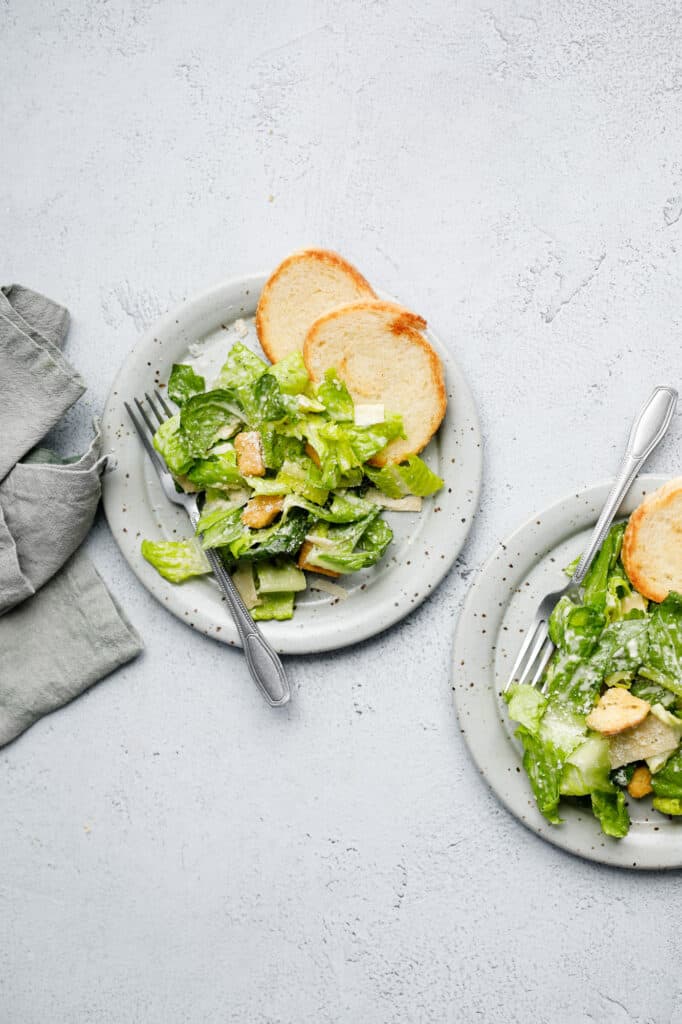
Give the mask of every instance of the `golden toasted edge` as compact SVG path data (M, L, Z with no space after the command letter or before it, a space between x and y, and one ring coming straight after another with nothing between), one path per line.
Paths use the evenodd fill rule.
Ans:
M640 529L644 519L670 504L674 499L682 493L682 476L668 482L647 496L630 517L623 538L621 557L627 575L634 588L645 597L659 603L667 597L669 590L656 585L646 576L646 570L638 567L636 560Z
M435 388L437 405L427 430L430 431L426 439L413 450L402 452L398 461L403 461L413 454L417 454L424 449L438 429L445 415L447 400L442 363L439 356L421 332L427 328L426 319L398 304L379 299L369 300L362 299L338 306L319 317L308 330L303 349L303 359L311 379L316 380L312 367L312 356L316 333L330 321L354 312L365 310L377 311L396 315L389 329L397 335L407 335L411 341L421 346L427 355ZM371 464L380 467L397 460L388 458L381 453L370 460Z
M256 331L262 348L271 363L276 361L274 348L270 346L267 334L266 317L265 313L270 299L270 293L275 282L278 278L292 263L308 260L316 260L334 265L352 277L358 288L365 290L368 296L374 297L375 293L370 284L355 267L334 251L314 248L309 248L295 251L283 260L272 273L264 285L259 300L256 312Z

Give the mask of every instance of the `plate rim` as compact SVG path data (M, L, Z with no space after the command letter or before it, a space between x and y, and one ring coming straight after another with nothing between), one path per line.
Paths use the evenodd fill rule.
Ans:
M446 384L453 394L462 418L473 433L473 443L466 441L472 450L466 457L466 477L459 494L461 502L461 518L446 557L433 563L430 575L419 588L418 595L408 600L398 593L394 602L382 601L364 625L354 624L350 629L336 632L325 640L315 640L315 628L311 629L309 638L299 633L276 637L268 636L268 623L259 624L279 653L303 655L322 653L365 641L382 633L403 619L436 590L454 564L466 541L478 510L483 476L483 440L478 412L473 394L455 356L430 326L427 332L442 360L446 371ZM185 322L210 321L217 306L234 303L234 294L259 293L270 275L266 273L251 273L227 278L185 299L154 320L140 335L124 356L108 393L102 418L103 437L107 449L116 451L116 428L114 423L124 399L122 383L129 372L131 360L139 353L148 351L165 332L175 330ZM126 562L147 591L169 611L196 631L231 646L240 646L237 632L228 616L219 629L187 620L186 605L181 609L169 596L169 592L152 589L139 558L121 542L119 514L114 504L112 474L106 473L103 489L103 504L106 518L113 537ZM240 316L231 311L225 322L233 323ZM216 330L216 326L206 328L206 333ZM202 614L198 613L194 617L202 620Z
M531 515L501 541L477 571L460 609L453 635L450 656L450 680L459 730L474 765L496 798L514 818L535 835L558 848L592 862L632 870L674 870L682 867L682 843L674 860L658 848L632 847L640 837L630 835L618 840L602 835L594 818L589 819L592 836L588 839L582 835L583 827L571 808L567 808L562 826L553 826L542 817L535 804L525 774L519 770L519 753L512 743L499 717L491 664L487 665L485 684L476 687L466 676L468 655L466 637L477 617L476 606L485 585L493 586L492 576L503 554L523 540L524 546L538 522L545 525L545 532L554 536L548 551L534 559L522 559L524 564L499 594L501 608L495 609L498 625L484 641L486 660L494 662L494 652L502 619L518 586L558 543L596 521L596 516L586 524L576 516L576 503L587 500L602 506L614 479L607 479L567 493ZM482 740L466 721L478 701L482 707L485 700L489 700L497 724L495 740L486 735ZM621 506L626 505L638 487L644 487L647 494L671 478L670 473L639 474L633 483ZM489 759L489 747L495 746L494 757ZM481 644L478 623L476 627L477 644ZM505 775L514 781L507 786Z

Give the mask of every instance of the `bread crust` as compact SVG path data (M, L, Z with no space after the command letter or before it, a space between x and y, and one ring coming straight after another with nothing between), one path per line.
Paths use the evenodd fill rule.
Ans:
M294 263L307 260L325 263L334 267L352 279L358 289L365 292L369 297L375 297L375 293L370 284L356 268L335 251L316 248L305 248L294 252L284 259L271 274L264 286L259 299L255 317L256 329L260 344L268 359L276 363L278 356L267 329L267 312L270 306L273 287L279 279Z
M307 333L303 349L303 358L309 374L313 380L319 380L314 371L314 359L315 347L322 331L336 319L367 311L383 313L394 318L387 325L389 332L420 347L427 357L433 390L434 403L429 423L424 425L423 431L414 444L403 449L397 457L381 453L369 460L374 466L382 467L391 462L400 462L424 449L440 426L446 411L447 397L442 364L439 357L422 333L428 324L423 318L398 304L378 299L363 299L337 306L317 319ZM339 374L343 377L342 367L337 367ZM387 409L387 412L400 412L400 410Z
M663 601L671 590L682 590L682 575L678 581L663 581L652 574L651 566L647 567L646 539L642 534L678 500L682 497L682 478L677 478L670 481L645 498L638 508L631 515L624 534L621 557L627 575L636 590L645 597L659 603ZM668 524L661 522L661 530L667 532ZM682 534L682 521L679 529ZM675 541L679 544L680 537Z

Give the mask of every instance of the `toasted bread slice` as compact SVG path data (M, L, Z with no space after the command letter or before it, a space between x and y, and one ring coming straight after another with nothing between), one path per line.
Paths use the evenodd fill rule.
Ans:
M339 305L366 297L372 298L376 295L360 272L335 252L319 249L306 249L292 254L279 265L265 284L257 307L256 326L260 344L271 362L276 362L296 350L301 350L308 328L322 314Z
M623 538L622 559L626 572L635 589L648 598L656 602L662 602L671 590L682 592L682 478L676 478L646 497L630 518Z
M328 369L335 368L346 384L356 403L382 403L387 413L402 415L406 439L395 439L371 461L378 466L399 462L422 450L439 427L445 413L446 397L442 366L438 356L422 333L427 321L395 303L366 299L343 305L321 316L308 330L303 350L304 360L312 380L319 381Z

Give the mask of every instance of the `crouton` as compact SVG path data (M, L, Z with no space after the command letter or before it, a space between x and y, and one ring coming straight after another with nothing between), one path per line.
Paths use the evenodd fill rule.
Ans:
M314 546L311 541L305 541L300 550L297 563L298 568L333 578L338 578L341 574L332 570L314 565L308 563L307 558Z
M321 461L317 452L315 448L308 442L307 442L305 446L305 454L313 461L315 465L319 468L321 467Z
M635 770L628 784L627 789L630 796L636 799L640 799L652 792L653 788L651 782L651 773L648 767L644 766L638 766Z
M633 695L627 690L621 687L612 687L605 692L592 712L587 716L586 723L589 728L608 736L617 734L640 724L650 712L650 704Z
M312 381L319 382L329 368L335 368L346 385L355 403L383 405L386 413L401 414L405 436L392 441L370 461L377 466L400 462L423 449L441 424L445 413L447 400L441 361L423 334L427 324L422 318L393 303L378 300L362 299L336 308L320 316L308 329L302 354Z
M663 601L671 590L682 592L682 506L682 478L676 478L647 496L630 518L623 537L622 559L625 570L634 587L648 599L658 602Z
M262 442L258 430L238 433L234 440L234 446L237 453L237 468L242 475L260 477L265 475L266 469L264 461Z
M284 503L284 497L260 495L252 498L245 507L241 516L241 520L244 525L256 529L270 525L282 510Z

